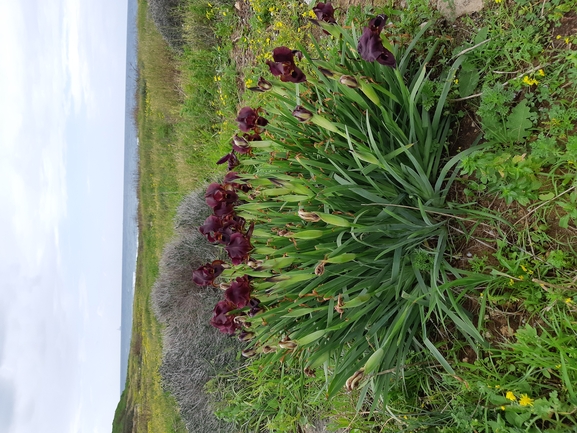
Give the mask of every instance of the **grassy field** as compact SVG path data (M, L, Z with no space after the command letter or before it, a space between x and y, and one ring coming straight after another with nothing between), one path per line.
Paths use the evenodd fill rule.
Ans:
M162 328L152 313L150 305L150 292L159 272L159 262L163 247L173 236L173 219L178 205L187 194L216 172L215 162L221 155L221 146L210 114L216 110L202 110L208 117L199 124L197 114L186 107L188 102L183 92L183 83L196 79L194 70L185 75L195 60L195 52L178 58L169 48L148 16L146 2L141 1L139 5L138 26L139 38L138 55L139 63L137 124L140 144L139 189L139 222L140 238L136 278L132 340L126 387L116 412L113 432L184 432L185 428L179 416L175 401L162 387L159 372L162 355ZM208 73L209 84L214 84L210 58L201 70ZM211 102L205 98L202 102L210 108ZM196 53L197 59L202 53Z
M450 23L441 20L425 1L407 1L406 7L393 9L391 2L376 2L374 10L389 13L394 24L388 30L394 44L403 45L425 20L436 19L441 24L430 29L429 47L436 43L439 49L429 66L435 72L422 93L437 99L442 92L437 80L460 53L468 52L447 95L456 120L449 148L453 155L467 149L482 132L486 147L465 159L449 198L457 207L496 216L482 221L449 224L453 243L446 257L451 265L492 279L465 295L478 332L499 350L474 353L459 342L433 341L454 368L452 375L438 365L439 357L407 367L404 385L392 390L389 406L375 413L355 411L356 393L337 393L329 404L319 397L325 391L324 376L306 377L299 362L270 370L271 356L256 357L241 373L224 377L210 384L220 400L219 416L237 425L240 431L256 431L267 426L273 431L297 431L319 417L334 426L357 432L387 431L385 425L404 431L516 431L544 424L545 417L556 417L558 428L565 428L576 412L571 378L575 377L575 289L577 198L575 191L575 161L577 157L575 88L570 85L577 77L574 1L540 2L499 0L487 3L485 12ZM174 401L161 387L162 330L150 308L150 291L158 275L162 249L173 235L173 217L183 197L218 172L215 161L230 150L229 138L234 134L237 107L267 105L267 95L242 91L256 84L259 76L271 77L264 62L277 45L314 49L309 34L322 35L307 19L313 16L304 4L288 2L282 6L267 0L207 3L189 0L181 8L183 51L170 50L146 15L145 3L141 1L139 19L139 87L137 119L140 139L139 224L141 232L134 311L133 335L126 390L117 409L113 432L185 432ZM365 22L369 8L344 4L337 16L348 24ZM425 271L430 265L430 244L425 241L415 256ZM417 45L419 56L429 48ZM282 401L280 408L269 402ZM517 371L506 367L519 364Z

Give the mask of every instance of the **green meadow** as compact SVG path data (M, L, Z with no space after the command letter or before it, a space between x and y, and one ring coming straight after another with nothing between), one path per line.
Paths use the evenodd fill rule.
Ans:
M139 3L138 87L136 119L140 141L139 196L139 244L132 341L126 388L115 414L113 432L229 431L234 432L577 432L577 112L577 20L575 0L486 2L482 11L453 20L443 18L426 0L335 2L335 26L310 21L318 16L304 2L251 0L245 2L185 0L179 2L143 0ZM240 107L252 106L267 123L238 155L239 184L251 186L250 192L234 187L235 212L247 222L239 231L252 249L221 273L213 286L248 276L255 315L242 302L228 312L228 329L244 336L242 344L208 326L213 306L224 296L219 288L195 286L191 271L215 258L231 263L224 247L212 248L197 232L211 210L203 204L206 185L225 176L226 166L215 163L231 150L231 137L241 135L235 120ZM362 59L355 48L365 26L379 13L387 16L377 34L384 45L371 48L395 57L396 67ZM291 58L308 78L297 84L274 78L266 62L279 45L300 51ZM193 366L200 375L183 379Z

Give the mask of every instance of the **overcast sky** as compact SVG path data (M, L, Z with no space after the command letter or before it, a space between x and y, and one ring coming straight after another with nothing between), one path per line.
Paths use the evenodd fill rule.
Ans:
M126 33L127 0L0 0L0 433L25 433L110 432L115 409L119 400L121 265Z

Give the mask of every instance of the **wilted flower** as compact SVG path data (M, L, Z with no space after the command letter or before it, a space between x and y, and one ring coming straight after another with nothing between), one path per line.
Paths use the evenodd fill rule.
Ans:
M251 298L249 302L250 309L249 312L249 317L253 317L257 314L263 310L260 306L260 300L256 298Z
M260 108L255 110L250 107L242 107L239 112L236 119L239 129L244 132L248 132L252 130L258 133L262 131L262 128L268 124L268 120L260 116L259 114L261 110Z
M364 369L362 368L357 371L350 377L347 380L345 384L346 389L349 391L356 389L364 377Z
M281 81L286 82L300 83L306 81L306 77L302 70L297 67L294 62L295 53L296 54L300 52L293 50L283 46L282 47L278 47L273 50L273 61L267 61L270 70L273 75L280 77Z
M231 282L230 286L225 292L225 299L235 304L238 308L242 308L249 304L250 298L250 294L252 290L248 276L244 275L246 276L241 277L237 277L235 281Z
M225 334L233 335L240 325L236 323L233 316L228 314L231 311L235 310L236 306L228 301L224 300L217 303L213 311L213 316L210 321L211 325L215 327Z
M315 275L320 276L324 274L325 270L325 261L320 261L315 268L314 273L315 271Z
M325 3L319 2L312 10L316 15L318 20L326 22L332 24L336 24L336 21L334 17L334 9L331 3Z
M299 209L298 212L298 216L303 220L309 222L317 222L321 220L317 213L304 211L303 209Z
M309 110L299 105L293 110L292 115L297 118L300 122L306 122L310 120L313 116L314 114Z
M394 67L396 66L395 58L391 52L384 48L380 35L380 34L386 23L387 16L379 15L371 20L368 27L364 28L363 33L358 43L357 50L363 59L370 62L376 61L384 65Z
M355 77L347 75L342 75L339 80L341 84L351 88L358 88L359 84Z
M253 332L249 332L242 330L238 336L239 341L245 342L249 341L253 339L255 334Z
M241 353L243 357L250 358L256 355L256 351L253 349L245 349L247 350L243 350Z
M291 350L295 349L297 347L297 343L287 338L285 338L278 343L281 348Z
M192 278L194 283L200 286L206 286L213 285L215 280L224 270L223 262L219 260L216 260L211 263L204 265L195 270Z
M325 76L329 78L330 78L334 77L335 73L332 71L326 68L319 66L318 65L318 70Z

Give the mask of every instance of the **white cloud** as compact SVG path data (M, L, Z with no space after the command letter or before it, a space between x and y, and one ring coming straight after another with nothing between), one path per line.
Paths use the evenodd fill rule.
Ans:
M119 22L125 22L125 3L114 0L26 0L22 1L0 1L0 194L0 386L3 406L11 408L0 412L0 431L10 433L41 431L51 432L109 430L119 394L119 318L112 320L115 295L120 299L119 256L113 249L120 251L122 207L110 198L111 185L117 186L119 177L110 167L122 166L116 153L123 143L123 117L123 64L124 46L119 54L125 30ZM88 202L85 197L91 189L95 192ZM90 133L82 128L90 125Z
M66 0L64 6L62 45L63 63L67 70L69 79L71 96L76 110L84 107L90 117L93 113L94 109L94 95L92 89L89 65L86 52L83 48L89 41L82 39L85 33L81 33L80 29L82 18L87 16L81 12L81 4L80 0Z

